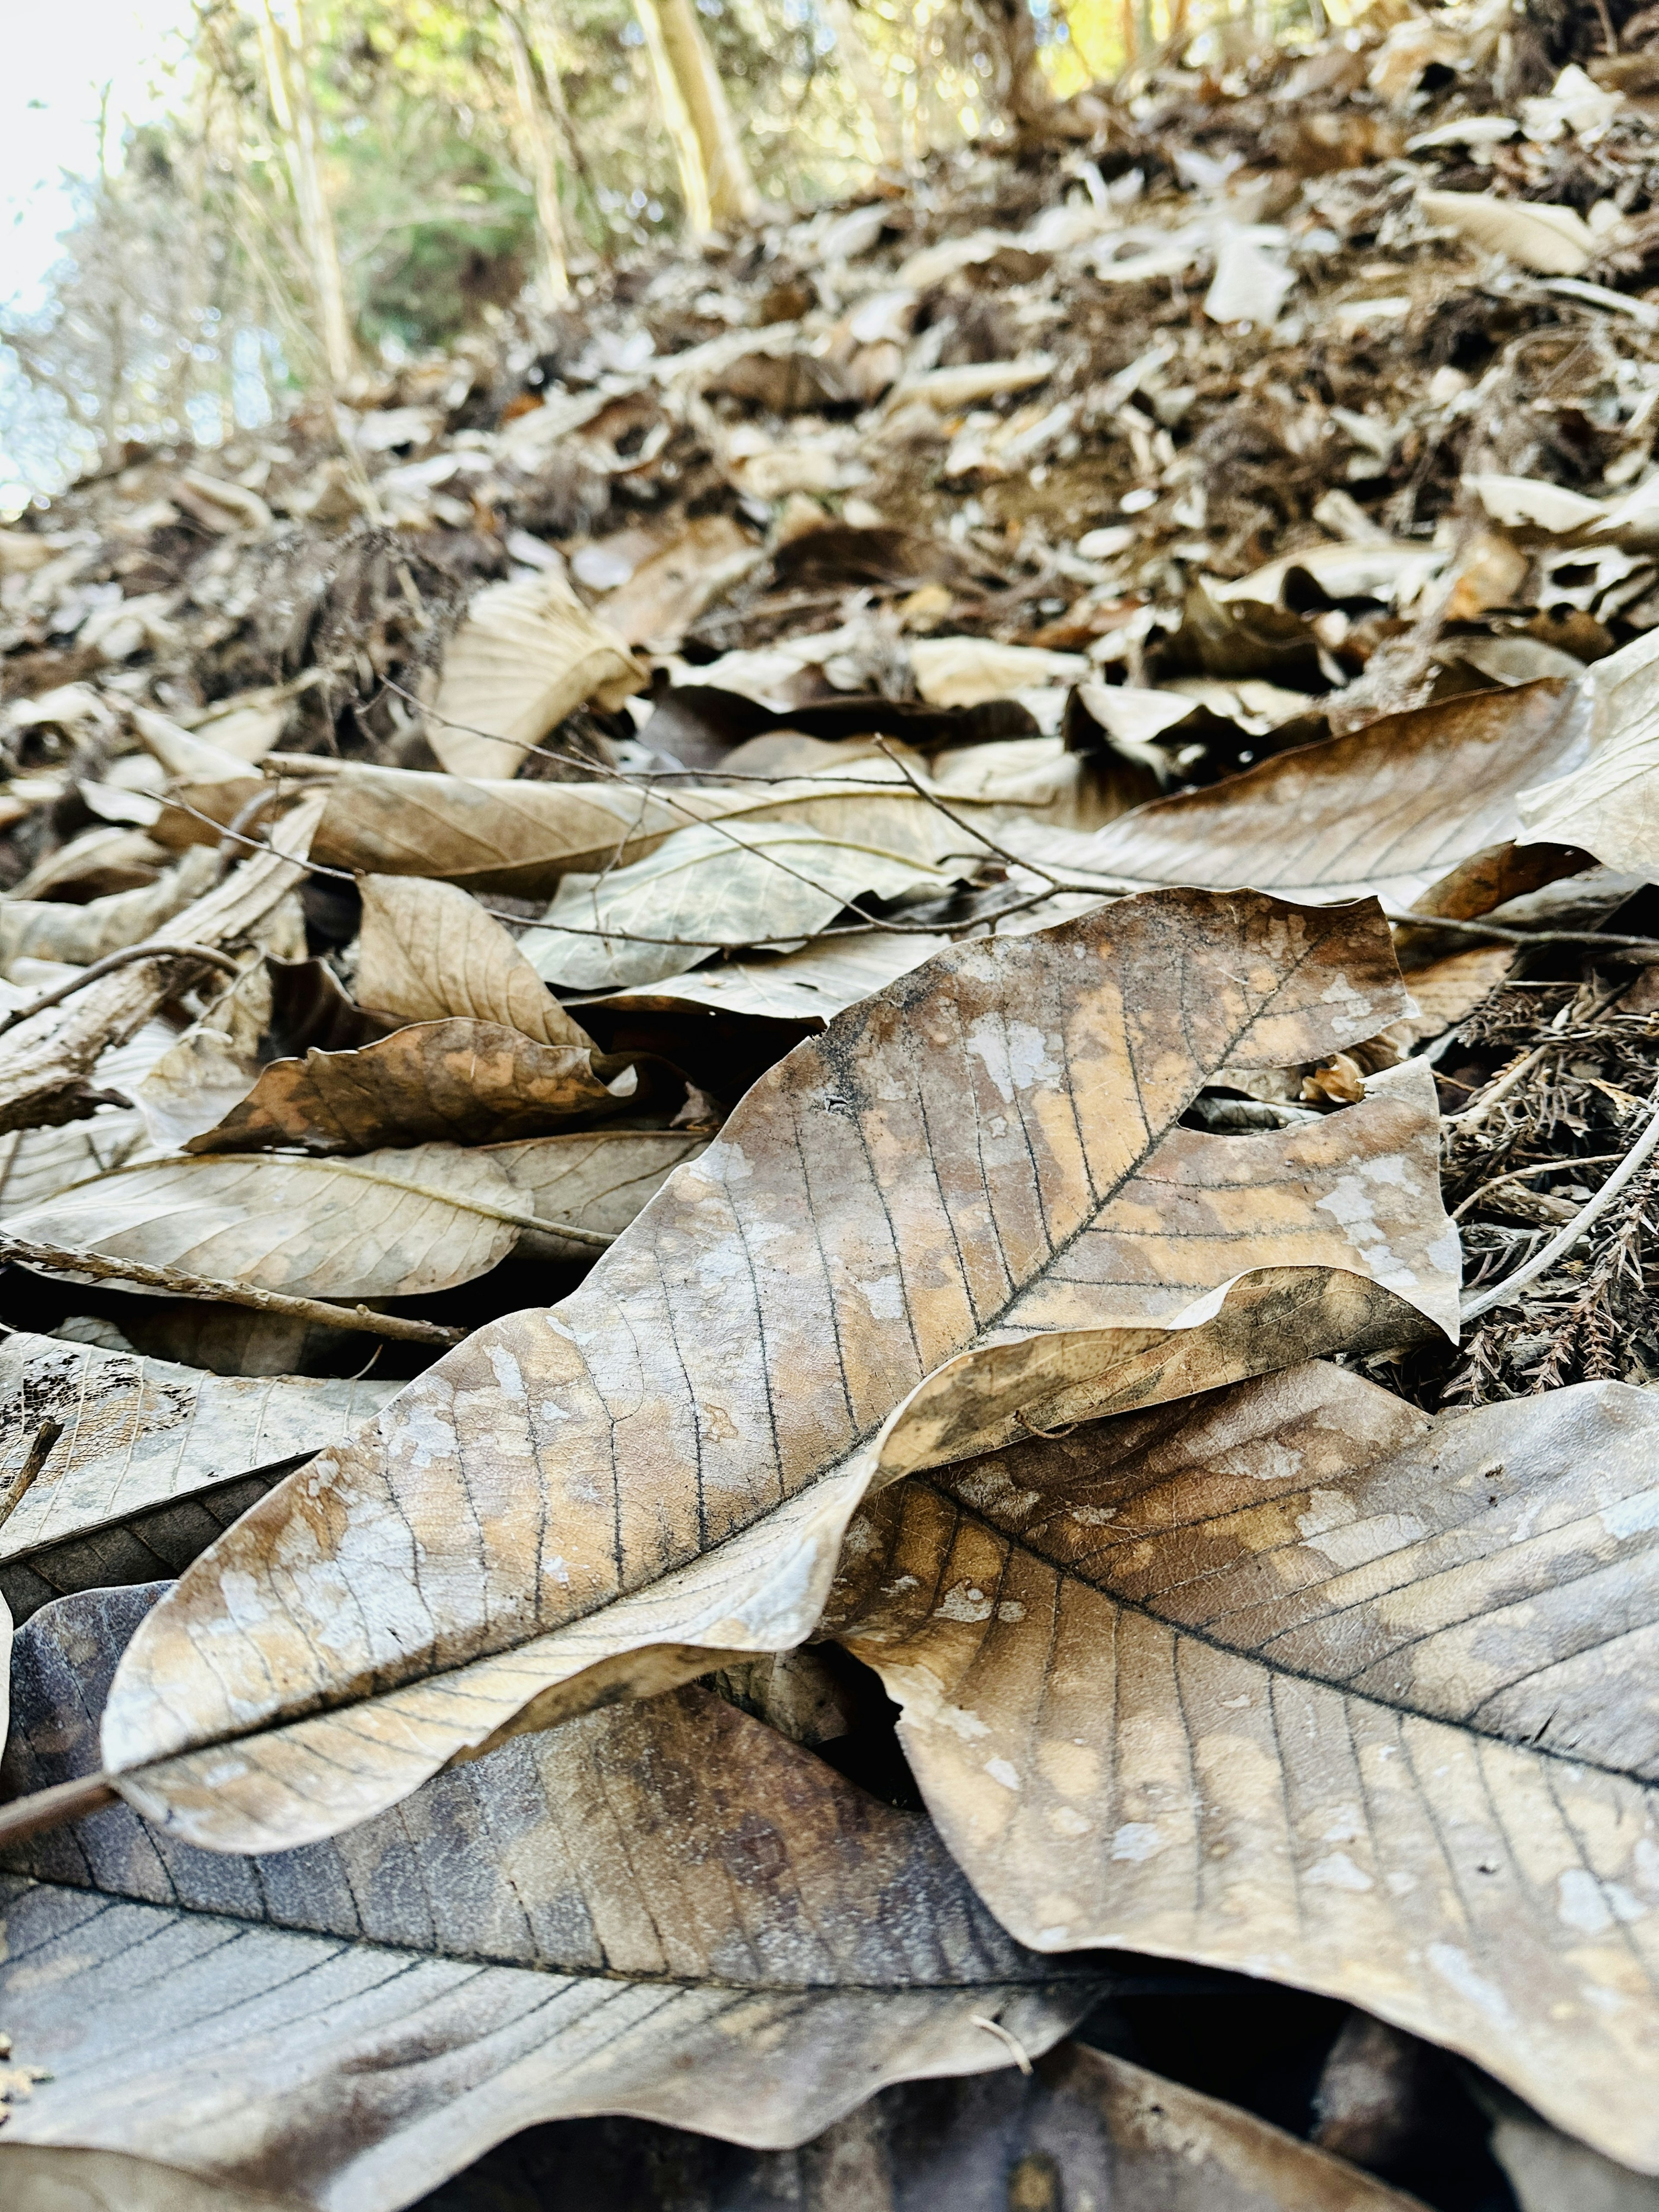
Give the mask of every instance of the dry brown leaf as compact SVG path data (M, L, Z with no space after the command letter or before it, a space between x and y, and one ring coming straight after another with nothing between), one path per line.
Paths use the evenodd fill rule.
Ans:
M343 1439L396 1394L397 1383L279 1377L220 1377L192 1369L15 1331L0 1345L0 1496L27 1456L43 1421L55 1419L64 1428L40 1473L0 1527L0 1590L20 1620L64 1590L146 1580L184 1563L224 1524L184 1504L197 1493L264 1471L264 1488L295 1460ZM191 1549L157 1553L154 1522L172 1519L174 1543L197 1538ZM149 1542L137 1541L127 1525L141 1516L151 1529Z
M1011 2069L966 2080L919 2081L888 2088L799 2150L742 2154L690 2133L666 2136L623 2119L555 2130L486 2160L443 2202L459 2212L525 2212L550 2191L560 2212L685 2212L690 2205L789 2212L1422 2212L1421 2204L1244 2111L1073 2040L1054 2049L1024 2076ZM1601 2206L1575 2198L1576 2212L1605 2212Z
M1559 2124L1642 2171L1659 2169L1659 2120L1649 2087L1658 2054L1659 1741L1647 1692L1659 1523L1659 1403L1625 1384L1594 1384L1434 1419L1349 1372L1314 1364L1184 1407L944 1469L873 1500L850 1530L842 1588L827 1619L906 1707L901 1731L913 1769L953 1852L1006 1925L1041 1948L1102 1943L1207 1960L1328 1992L1474 2058Z
M846 1013L761 1079L702 1157L682 1169L562 1304L491 1323L410 1385L372 1440L287 1481L191 1570L128 1653L106 1721L106 1753L134 1798L197 1841L233 1849L285 1845L366 1817L529 1707L540 1722L589 1703L658 1646L787 1649L812 1628L847 1521L867 1485L1062 1420L1202 1388L1340 1345L1375 1349L1455 1319L1459 1249L1440 1205L1430 1079L1293 1132L1234 1140L1178 1126L1217 1067L1306 1061L1375 1032L1403 1006L1385 928L1374 908L1294 910L1259 895L1177 892L1121 902L1034 938L965 944ZM337 1599L346 1553L355 1595L348 1619Z
M105 1049L125 1042L161 1003L178 975L177 963L141 961L98 979L65 1002L19 1024L5 1036L0 1052L0 1131L76 1119L86 1110L82 1097L86 1078ZM236 866L227 878L150 933L156 945L196 944L271 951L282 957L303 950L303 923L292 893L304 875L303 862L322 811L322 799L310 796L297 803L272 830L270 848Z
M1089 837L1009 825L997 834L1012 849L1060 870L1136 884L1201 881L1219 886L1245 883L1294 897L1339 900L1371 892L1407 905L1466 858L1521 832L1516 796L1528 785L1560 772L1582 751L1583 739L1561 684L1539 683L1502 692L1473 694L1374 722L1360 732L1280 755L1218 785L1143 805ZM1553 827L1534 833L1562 842L1584 842Z
M335 2212L392 2212L517 2128L563 2114L620 2111L771 2146L807 2138L896 2078L990 2070L1048 2048L1112 1984L1097 1962L1040 1960L1012 1942L977 1903L924 1818L882 1805L787 1739L702 1691L681 1691L515 1742L435 1781L399 1810L339 1843L239 1865L183 1847L118 1807L21 1849L0 1881L8 1948L0 1994L17 2056L50 2046L52 2079L14 2107L0 2144L0 2191L11 2212L62 2204L88 2150L118 2157L112 2205L146 2204L155 2167ZM13 1792L82 1774L95 1764L96 1715L116 1653L159 1587L71 1598L40 1613L18 1637L18 1711L4 1774Z
M677 1130L602 1129L574 1134L555 1135L486 1146L485 1153L526 1196L530 1206L544 1218L611 1237L621 1234L678 1164L698 1158L708 1146L708 1137ZM562 1237L552 1228L526 1232L517 1249L520 1255L591 1260L593 1247Z
M1487 194L1426 191L1419 195L1418 205L1430 223L1449 228L1484 251L1504 253L1523 267L1547 275L1578 276L1597 255L1596 237L1576 210L1566 206L1504 199Z
M489 1155L443 1143L337 1160L287 1155L179 1158L119 1169L6 1221L7 1232L20 1237L307 1296L362 1298L412 1296L445 1288L487 1271L509 1252L527 1216L521 1193Z
M0 902L0 973L9 975L16 960L25 957L86 965L148 939L213 888L216 873L215 856L198 848L185 854L169 873L147 887L115 892L82 904L12 896Z
M362 1003L420 1023L464 1016L507 1026L548 1047L587 1048L592 1042L553 996L507 931L459 887L416 877L368 876L362 880L362 920L355 986Z
M526 752L570 713L589 701L612 711L647 683L646 672L617 635L589 613L556 574L488 586L475 596L446 653L441 680L428 717L428 738L442 767L455 775L514 777L524 763Z
M1571 772L1520 793L1518 805L1525 843L1553 842L1580 847L1609 866L1659 875L1659 712L1656 712L1654 671L1659 658L1659 632L1650 631L1589 668L1580 683L1589 732L1589 757Z
M415 1023L362 1048L341 1052L313 1051L266 1065L245 1097L210 1128L189 1139L186 1150L198 1155L297 1146L318 1154L365 1152L392 1145L472 1144L545 1133L562 1124L605 1118L638 1106L642 1091L638 1067L598 1060L590 1047L544 1045L497 1022L464 1018Z

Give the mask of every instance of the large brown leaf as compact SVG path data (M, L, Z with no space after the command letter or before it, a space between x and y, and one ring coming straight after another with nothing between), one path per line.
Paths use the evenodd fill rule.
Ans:
M303 1058L274 1060L262 1070L247 1096L212 1127L188 1139L187 1149L197 1155L296 1146L319 1154L365 1152L382 1146L447 1141L465 1145L546 1133L562 1124L605 1118L638 1105L641 1081L637 1067L597 1061L588 1045L548 1045L494 1021L464 1018L414 1023L369 1045L345 1052L308 1051Z
M0 1344L0 1485L15 1476L46 1420L62 1425L40 1472L0 1526L0 1589L19 1620L66 1589L146 1579L186 1563L226 1522L189 1514L185 1504L198 1493L264 1472L267 1488L277 1472L346 1437L396 1394L395 1382L281 1377L233 1377L19 1332ZM131 1523L174 1508L170 1563L131 1537ZM175 1549L186 1526L203 1530L191 1551Z
M1008 827L998 834L1011 848L1057 869L1139 884L1201 882L1221 886L1244 883L1297 898L1347 899L1370 892L1405 905L1472 854L1522 833L1517 794L1570 768L1584 749L1582 720L1559 680L1468 696L1376 721L1358 732L1282 754L1218 785L1146 805L1088 836L1027 826ZM1555 826L1538 834L1563 841L1567 832Z
M1098 1961L1042 1960L1010 1940L975 1899L924 1817L883 1806L795 1744L703 1691L680 1691L514 1742L434 1781L406 1805L340 1842L240 1864L191 1850L116 1807L17 1850L0 1881L6 1949L0 1996L17 2062L51 2069L0 2136L0 2195L11 2212L47 2212L98 2150L107 2154L112 2205L167 2204L167 2171L334 2212L374 2212L404 2204L519 2127L564 2114L629 2112L766 2146L811 2136L894 2079L1008 2066L1010 2045L1042 2052L1112 1985ZM3 1778L13 1794L64 1782L95 1765L97 1713L118 1645L158 1589L66 1598L39 1613L17 1638L15 1722Z
M464 1016L509 1027L549 1047L586 1047L592 1041L562 1008L506 929L460 887L417 877L369 876L362 881L362 921L355 987L362 1004L420 1023Z
M1625 1384L1593 1384L1434 1420L1350 1373L1316 1364L1193 1404L934 1472L873 1500L854 1526L831 1624L905 1705L902 1741L951 1850L1006 1926L1041 1948L1105 1942L1237 1967L1329 1992L1475 2058L1560 2125L1642 2171L1658 2171L1659 1726L1649 1686L1659 1629L1659 1401Z
M638 1677L639 1655L664 1645L776 1650L800 1641L815 1622L847 1519L868 1484L1063 1419L1206 1387L1344 1344L1376 1347L1455 1319L1458 1251L1437 1195L1437 1118L1425 1090L1369 1100L1304 1130L1234 1140L1179 1127L1181 1115L1218 1067L1298 1062L1376 1031L1402 1005L1385 928L1374 908L1297 911L1260 896L1178 892L1124 902L1034 938L966 944L845 1014L764 1076L701 1158L679 1170L570 1299L486 1327L410 1386L361 1444L289 1480L189 1571L127 1655L106 1718L106 1753L136 1799L197 1839L234 1849L301 1841L377 1810L532 1703L538 1721Z

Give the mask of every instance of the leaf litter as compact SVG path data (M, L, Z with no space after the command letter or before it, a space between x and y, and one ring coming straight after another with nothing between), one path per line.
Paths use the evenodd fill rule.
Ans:
M214 457L247 491L231 529L194 527L195 456L143 452L4 532L0 1058L0 1586L14 1609L0 2175L27 2209L78 2184L122 2203L527 2206L586 2154L631 2203L929 2202L994 2176L990 2205L1521 2206L1658 2174L1651 1566L1659 931L1658 538L1645 21L1614 6L1620 46L1480 10L1402 11L1206 70L1180 56L869 197L590 282L554 324L507 323L486 393L416 362L347 395L358 424L423 408L418 453L372 434L348 477L319 418ZM1218 2069L1224 2040L1270 2050L1260 2079Z

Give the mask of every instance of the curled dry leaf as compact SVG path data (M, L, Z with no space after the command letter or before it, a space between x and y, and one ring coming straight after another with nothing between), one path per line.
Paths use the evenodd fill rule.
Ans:
M9 897L0 902L0 974L9 975L15 963L22 957L84 966L147 939L213 888L217 866L214 855L199 848L185 854L164 877L143 888L117 891L82 904Z
M973 1896L924 1818L882 1805L786 1738L699 1689L653 1698L500 1747L344 1840L240 1864L191 1850L116 1807L17 1850L0 1881L9 1966L0 1968L0 1997L16 2051L47 2054L52 2073L0 2136L0 2189L15 2212L46 2212L88 2149L175 2168L322 2212L391 2212L519 2127L567 2113L628 2112L765 2146L809 2137L894 2079L1006 2067L1012 2054L987 2017L1035 2055L1061 2036L1112 1984L1097 1962L1042 1960L1009 1939ZM3 1774L12 1794L52 1785L94 1766L98 1708L118 1647L160 1586L61 1600L19 1632L16 1721ZM143 2166L126 2166L123 2203L145 2185Z
M78 1118L86 1110L82 1097L86 1076L108 1047L125 1042L162 1002L177 973L176 963L139 961L94 981L69 1000L25 1020L7 1034L0 1054L0 1131ZM151 933L158 945L198 944L223 948L247 946L285 955L294 951L293 933L299 918L291 894L306 872L302 865L324 804L320 797L301 799L271 831L270 848L235 866L228 876Z
M6 1222L7 1231L21 1239L137 1261L298 1295L364 1299L425 1294L468 1280L505 1258L526 1218L522 1194L488 1154L447 1144L433 1144L337 1160L295 1157L196 1158L136 1164L82 1185Z
M1645 1687L1655 1638L1659 1405L1628 1385L1598 1383L1434 1419L1349 1372L1312 1364L1191 1405L939 1470L873 1500L854 1526L828 1622L901 1700L908 1759L952 1851L1006 1925L1041 1948L1108 1943L1226 1965L1328 1992L1474 2058L1559 2124L1633 2167L1659 2170L1659 2121L1648 2086L1659 2051L1659 1737Z
M811 936L855 900L894 898L923 890L945 894L955 878L911 849L823 836L802 823L746 823L739 829L710 823L680 830L643 860L605 875L568 878L544 917L545 926L526 934L524 953L540 976L573 988L592 990L647 984L690 968L723 945L737 949ZM890 826L920 831L922 853L938 845L942 817L922 819L909 807ZM964 848L972 841L958 831L953 842Z
M0 1498L47 1419L63 1425L43 1468L0 1527L0 1588L19 1620L67 1589L148 1580L185 1564L234 1516L216 1518L184 1503L201 1492L264 1474L248 1502L294 1462L345 1437L396 1393L396 1383L280 1377L229 1377L17 1331L0 1344Z
M592 1041L560 1006L507 931L464 890L453 885L416 877L369 876L361 881L363 915L355 987L363 1004L421 1023L461 1015L507 1026L549 1047L588 1047Z
M548 1046L494 1021L461 1018L415 1023L360 1049L275 1060L263 1069L246 1098L209 1130L190 1139L187 1149L199 1154L300 1146L316 1153L349 1153L444 1140L465 1145L545 1133L559 1124L608 1116L636 1106L641 1095L639 1069L597 1060L589 1046Z
M155 1062L131 1093L155 1145L167 1149L212 1129L246 1097L265 1065L307 1050L349 1051L377 1041L399 1026L395 1018L384 1018L354 1006L325 963L317 959L290 963L267 959L246 970Z
M488 586L475 596L445 655L442 676L428 720L428 738L442 767L454 775L514 777L523 764L526 751L573 710L591 701L608 711L647 684L646 672L617 635L584 609L559 574L544 574L521 581Z
M632 2121L566 2124L505 2151L492 2160L434 2202L432 2212L524 2212L548 2190L562 2212L684 2212L689 2204L744 2207L744 2212L1421 2212L1419 2203L1243 2111L1078 2042L1066 2042L1038 2061L1028 2076L1010 2069L964 2080L920 2081L891 2087L799 2151L746 2154L690 2134L665 2137Z
M1650 631L1589 669L1579 684L1589 730L1589 757L1571 773L1520 793L1519 805L1526 842L1552 842L1580 846L1608 866L1659 875L1659 714L1655 706L1654 668L1659 655L1659 634Z
M1373 723L1359 732L1280 755L1221 784L1146 805L1087 837L1012 824L998 833L1011 850L1067 872L1138 884L1200 881L1219 885L1246 883L1297 898L1343 899L1370 892L1405 905L1474 854L1521 833L1517 795L1528 785L1560 773L1583 751L1583 736L1560 682L1542 682L1502 692L1471 694ZM1583 842L1554 828L1535 833L1559 842Z
M1502 252L1522 266L1546 275L1578 276L1596 256L1596 235L1571 207L1503 199L1488 194L1427 191L1419 195L1418 204L1429 222L1447 228L1487 252Z
M1007 1440L1028 1425L1146 1402L1340 1346L1379 1348L1434 1325L1455 1330L1458 1249L1437 1196L1437 1114L1422 1091L1368 1101L1298 1132L1231 1140L1178 1126L1218 1067L1304 1062L1377 1031L1404 1003L1384 925L1374 908L1297 910L1259 896L1174 892L1121 902L1034 938L966 944L841 1017L761 1079L702 1158L680 1170L573 1296L555 1309L495 1322L411 1383L361 1444L287 1480L188 1572L128 1652L106 1719L106 1756L136 1802L194 1840L231 1850L287 1845L365 1818L529 1707L539 1723L591 1703L663 1646L776 1650L802 1641L817 1620L847 1521L870 1482ZM354 1606L338 1601L348 1553Z

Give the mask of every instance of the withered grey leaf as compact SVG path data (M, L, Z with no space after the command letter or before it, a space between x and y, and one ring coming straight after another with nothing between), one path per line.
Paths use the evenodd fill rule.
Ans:
M1659 1629L1659 1401L1626 1384L1596 1383L1433 1419L1351 1373L1316 1364L1192 1403L939 1470L873 1499L854 1526L830 1621L906 1707L900 1733L924 1794L957 1859L1006 1925L1042 1948L1103 1942L1236 1967L1324 1991L1475 2059L1559 2125L1632 2167L1659 2172L1659 2119L1650 2089L1659 2052L1659 1732L1647 1686Z
M1099 1961L1043 1960L1011 1941L976 1901L924 1817L883 1806L798 1746L702 1690L684 1690L595 1714L554 1733L521 1737L434 1781L404 1806L339 1842L243 1863L191 1850L116 1807L16 1849L0 1882L6 1946L0 1996L16 2058L51 2068L0 2136L0 2192L15 2212L46 2212L89 2149L120 2155L131 2205L155 2164L323 2212L392 2212L517 2128L570 2112L627 2112L768 2146L808 2138L894 2079L1009 2066L1009 2037L1034 2055L1049 2047L1111 1984ZM98 1711L119 1645L161 1585L60 1600L20 1631L15 1667L16 1717L3 1773L11 1794L51 1786L95 1766Z
M82 1184L5 1223L19 1238L180 1268L190 1273L324 1298L411 1296L445 1288L486 1271L506 1255L526 1223L523 1197L501 1167L478 1151L441 1144L372 1152L349 1160L282 1156L200 1157L141 1163Z
M1073 2040L1040 2058L1030 2077L1011 2071L953 2081L921 2081L890 2087L798 2150L757 2153L616 2119L555 2126L492 2155L433 2197L428 2212L535 2212L550 2197L565 2212L684 2212L691 2203L759 2212L1420 2212L1419 2203L1242 2110Z
M187 1506L198 1492L263 1474L247 1503L295 1463L345 1437L396 1394L396 1382L280 1377L229 1377L18 1331L0 1342L0 1499L46 1419L63 1425L45 1465L0 1526L0 1589L19 1620L65 1590L149 1580L182 1566L232 1519Z
M1337 1346L1375 1349L1455 1321L1459 1253L1437 1194L1437 1115L1421 1082L1293 1132L1233 1139L1181 1127L1179 1117L1219 1065L1281 1066L1373 1033L1403 1006L1385 927L1374 908L1295 910L1258 895L1180 891L1120 902L1034 938L967 943L846 1013L761 1079L702 1157L682 1168L562 1304L491 1323L410 1384L362 1443L287 1480L190 1571L127 1654L106 1720L106 1752L125 1789L197 1841L243 1850L330 1832L385 1805L528 1707L540 1723L592 1701L632 1654L659 1646L781 1650L811 1632L848 1519L867 1485L1060 1421L1206 1387ZM354 1606L336 1597L348 1552Z

